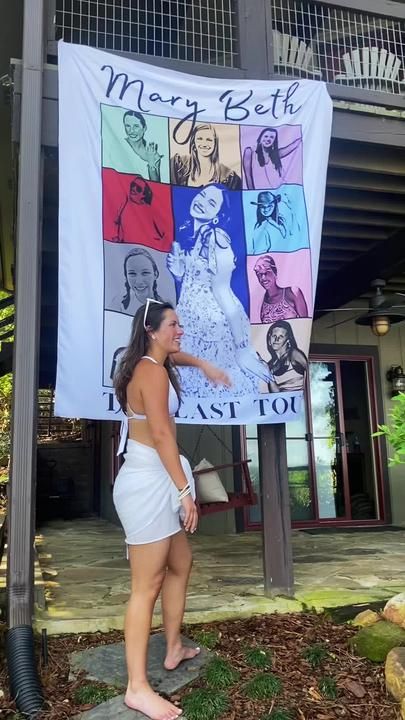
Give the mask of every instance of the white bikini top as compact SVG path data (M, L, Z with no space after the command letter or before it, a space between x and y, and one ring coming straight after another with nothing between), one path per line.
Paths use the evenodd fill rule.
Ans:
M127 402L127 410L124 418L121 423L120 438L119 448L116 455L120 455L124 451L125 445L128 435L128 422L131 420L145 420L147 415L135 413ZM179 408L180 403L175 389L170 380L169 381L168 409L170 417L174 417ZM141 359L147 359L156 364L159 364L153 357L145 355Z

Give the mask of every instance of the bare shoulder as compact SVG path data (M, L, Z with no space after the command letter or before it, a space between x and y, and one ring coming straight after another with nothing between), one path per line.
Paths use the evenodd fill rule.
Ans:
M231 245L231 241L229 236L226 231L221 228L217 228L213 232L215 236L216 245L223 249L227 248Z
M153 394L155 398L161 397L161 402L167 399L169 388L169 380L167 371L164 367L147 360L142 359L138 363L135 368L127 387L127 396L130 403L134 403L138 399L151 394L150 392L153 388Z
M300 364L304 366L306 366L307 363L307 359L305 355L299 348L296 348L291 351L291 360Z
M166 368L159 364L147 359L141 359L138 363L134 371L131 382L135 379L141 382L146 381L161 383L169 383L168 374Z
M169 384L169 378L166 368L147 359L141 359L135 369L130 384L131 385L135 386L143 393L152 389L155 394L163 393L165 396L168 392Z

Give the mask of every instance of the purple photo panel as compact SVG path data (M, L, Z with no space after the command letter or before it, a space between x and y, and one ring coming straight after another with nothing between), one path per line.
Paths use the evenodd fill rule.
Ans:
M303 178L302 139L301 126L297 125L286 125L277 127L240 126L240 134L243 174L243 189L258 190L277 188L284 184L303 184Z

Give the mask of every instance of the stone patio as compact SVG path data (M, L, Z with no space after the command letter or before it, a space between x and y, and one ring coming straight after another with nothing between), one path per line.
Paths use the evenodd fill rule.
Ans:
M248 616L259 613L299 611L306 607L320 609L381 602L404 589L405 545L405 530L376 529L367 531L312 534L302 531L293 531L295 598L266 598L263 588L261 533L251 533L214 536L195 535L192 539L195 560L190 586L185 620L189 623ZM37 537L36 547L43 578L37 580L35 627L39 630L46 628L49 634L104 631L123 628L124 609L129 590L129 573L121 529L107 522L92 518L72 521L57 521L44 525ZM157 605L154 621L155 627L161 623L160 609Z

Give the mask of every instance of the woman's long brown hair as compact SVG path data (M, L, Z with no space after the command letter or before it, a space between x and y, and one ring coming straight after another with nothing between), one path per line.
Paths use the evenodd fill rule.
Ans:
M133 320L130 339L128 346L123 354L115 373L113 382L117 399L122 409L126 412L127 404L127 387L132 378L136 365L148 351L150 344L147 330L144 327L144 322L145 304L137 310ZM160 303L154 302L149 305L146 321L148 331L157 331L161 325L164 315L167 310L174 310L173 306L168 302ZM169 376L170 381L174 387L177 395L180 401L180 385L178 375L174 365L168 356L164 364Z

